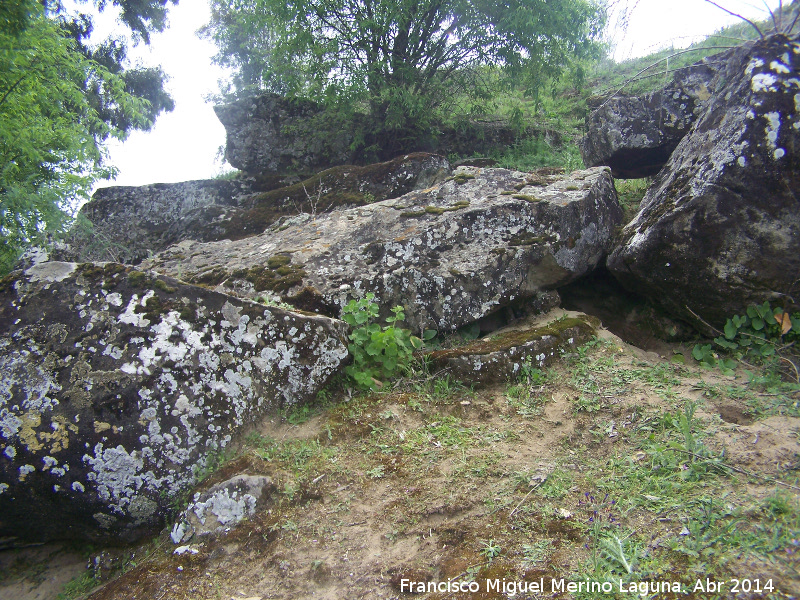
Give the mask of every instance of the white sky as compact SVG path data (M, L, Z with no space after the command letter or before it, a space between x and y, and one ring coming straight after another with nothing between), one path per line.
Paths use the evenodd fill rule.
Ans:
M216 50L212 43L198 38L195 32L209 20L209 8L206 0L182 0L178 6L170 8L169 27L164 33L153 36L149 48L142 45L131 49L131 56L139 57L146 66L160 64L171 77L168 87L176 102L175 111L160 116L150 133L135 132L122 144L116 143L110 147L111 162L121 171L115 181L101 185L141 185L209 178L231 168L217 158L218 149L226 142L224 129L217 119L210 103L205 102L204 97L217 91L217 82L225 73L210 61ZM695 40L737 20L703 0L617 0L617 4L634 6L628 28L610 35L616 46L614 57L618 60L640 56L664 47L685 47ZM761 20L769 16L764 3L754 0L717 0L718 4L754 20ZM97 26L98 31L115 29L113 17L105 13ZM771 8L777 7L779 0L767 0Z

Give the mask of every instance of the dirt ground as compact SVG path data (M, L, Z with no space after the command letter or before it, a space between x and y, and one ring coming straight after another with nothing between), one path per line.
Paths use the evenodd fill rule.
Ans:
M797 516L800 421L796 395L780 399L744 388L743 380L693 366L693 361L639 350L604 330L601 339L545 371L506 385L471 391L439 373L406 381L393 391L368 396L334 397L308 420L277 415L248 436L237 455L201 486L207 487L238 473L269 475L277 486L270 503L230 531L191 540L189 551L178 555L166 529L160 537L136 548L109 550L102 557L107 571L86 570L86 548L72 553L59 546L0 551L0 600L52 600L57 598L237 600L405 598L410 585L448 584L415 596L427 598L564 598L627 597L616 582L612 593L552 589L553 581L578 582L617 572L628 582L679 582L687 593L646 592L641 598L800 598L796 531ZM694 585L708 575L713 581L748 579L751 589L713 594ZM507 582L541 582L545 588L513 593ZM764 506L789 506L779 519L765 516ZM601 540L620 540L621 553L599 549ZM618 566L635 555L638 579ZM86 587L63 590L66 582L82 575ZM707 524L699 522L692 506L707 507ZM751 586L755 579L773 588L759 593ZM680 437L682 414L692 433ZM452 590L473 583L480 591Z

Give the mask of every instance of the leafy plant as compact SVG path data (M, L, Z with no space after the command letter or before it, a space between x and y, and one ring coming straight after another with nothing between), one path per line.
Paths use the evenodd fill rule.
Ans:
M412 335L409 329L398 328L397 324L406 318L402 306L397 306L392 309L392 315L385 319L387 325L383 326L375 322L379 314L379 307L374 301L375 295L370 293L360 300L351 300L343 309L342 319L354 328L349 338L353 342L347 347L353 357L353 364L346 368L345 373L354 380L358 386L367 389L375 389L381 387L384 381L391 378L409 365L414 351L422 346L422 340Z
M481 543L480 554L490 562L501 554L502 550L501 546L492 539L490 539Z
M778 307L773 309L768 301L760 305L750 305L744 315L737 315L727 320L720 336L713 340L714 344L696 344L692 351L692 355L703 367L710 368L718 367L726 374L732 375L738 361L746 359L761 362L768 361L790 351L800 339L800 313L791 314ZM786 359L794 368L794 374L800 384L800 376L795 363ZM720 356L714 346L729 356Z
M784 348L800 340L800 313L789 314L780 308L771 308L769 301L761 305L752 305L748 307L745 315L735 316L727 320L723 330L723 335L714 339L715 344L725 349L738 358L749 357L759 359L765 359L773 356Z

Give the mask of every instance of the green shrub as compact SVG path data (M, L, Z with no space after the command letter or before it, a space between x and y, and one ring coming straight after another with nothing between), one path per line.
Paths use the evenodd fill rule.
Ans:
M345 372L360 387L367 389L374 389L382 386L384 381L391 378L401 370L408 367L414 351L422 346L422 340L412 335L410 331L396 326L405 319L402 306L397 306L392 309L392 315L386 318L387 325L383 326L374 321L379 317L379 307L374 301L375 295L371 293L359 300L351 300L343 309L343 320L353 327L348 348L353 357L353 364L347 367Z

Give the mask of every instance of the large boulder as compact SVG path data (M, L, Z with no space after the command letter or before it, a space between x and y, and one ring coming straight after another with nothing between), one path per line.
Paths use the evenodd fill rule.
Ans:
M236 168L249 173L311 173L339 165L352 164L356 156L351 147L354 141L354 133L361 125L345 114L334 111L326 111L324 107L310 100L285 98L274 93L265 93L260 95L241 99L231 103L214 107L215 113L227 131L225 159Z
M773 298L783 303L789 294L796 296L800 270L800 201L796 192L800 189L800 46L796 39L777 34L736 50L718 76L725 83L706 104L700 118L676 150L643 199L640 212L622 231L620 243L608 259L609 270L628 288L649 297L676 315L697 323L695 314L714 326L724 324L726 318L739 313L749 304Z
M686 68L678 70L671 82L661 90L640 96L622 94L594 99L595 108L586 118L586 133L580 144L581 157L587 166L609 165L615 178L640 178L656 175L669 158L671 153L693 125L706 102L722 83L717 77L720 69L725 65L733 51L728 51L704 59Z
M615 228L621 223L622 215L608 168L577 171L568 176L533 174L492 168L460 167L449 181L393 199L356 208L281 220L262 234L237 241L202 243L184 241L146 261L149 268L199 284L208 285L251 297L273 295L296 306L337 317L346 301L373 291L385 312L395 305L407 306L407 322L415 331L427 328L448 332L475 321L513 303L529 301L592 270L609 252Z
M54 260L83 262L108 261L137 264L147 257L185 239L204 241L239 238L261 232L280 217L306 212L320 212L342 206L354 206L398 196L417 188L426 187L449 173L449 164L444 157L423 153L400 156L392 161L360 167L350 165L332 168L302 181L289 177L242 177L229 180L200 180L169 184L153 184L139 187L119 186L99 189L80 211L93 225L90 229L77 225L65 245L59 245L51 255Z
M0 284L0 535L30 542L68 538L115 542L130 541L160 526L172 503L237 435L267 411L295 404L315 395L347 357L345 323L258 304L115 264L84 264L49 262L7 276Z
M560 134L553 130L519 126L502 119L475 119L461 122L457 127L442 123L406 130L382 130L383 124L372 121L368 115L331 109L307 99L288 99L272 93L265 93L213 108L226 130L226 158L231 165L248 173L291 173L304 176L343 164L364 164L389 160L398 155L420 152L433 152L445 155L455 154L472 156L512 145L523 138L542 137L550 143L561 143Z

